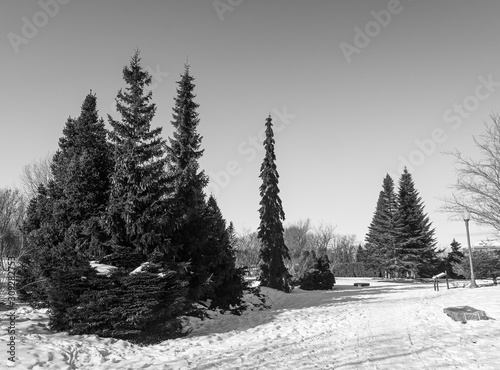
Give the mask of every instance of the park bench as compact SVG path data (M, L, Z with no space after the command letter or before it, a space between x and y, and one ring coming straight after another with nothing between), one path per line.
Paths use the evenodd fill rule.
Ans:
M439 291L439 278L445 277L446 279L447 289L449 289L449 285L448 276L446 272L442 272L442 273L436 275L432 277L434 284L434 289L435 291Z

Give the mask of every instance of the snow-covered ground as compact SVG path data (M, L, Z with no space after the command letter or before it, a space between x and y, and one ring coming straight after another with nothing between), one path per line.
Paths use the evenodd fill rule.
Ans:
M306 292L296 288L290 295L263 288L273 308L262 311L249 311L240 316L215 314L212 320L191 320L192 332L186 337L143 348L121 340L99 338L95 336L69 336L64 333L52 333L47 327L48 320L46 312L24 307L17 308L15 352L17 369L250 369L500 369L500 286L482 287L478 289L456 288L447 290L443 283L439 292L433 290L432 284L404 284L356 278L338 278L334 290ZM484 310L493 320L469 321L465 324L454 321L442 312L445 307L465 305ZM7 360L8 341L6 319L9 311L2 311L2 333L0 337L0 368L14 365ZM356 282L369 282L371 287L357 288L352 285Z

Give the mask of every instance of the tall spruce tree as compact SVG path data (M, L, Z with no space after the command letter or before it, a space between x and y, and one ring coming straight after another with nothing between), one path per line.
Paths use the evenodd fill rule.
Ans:
M202 138L197 131L200 120L197 111L199 105L193 100L197 97L194 93L195 84L193 83L194 79L190 74L189 65L185 65L185 70L178 82L177 95L174 99L173 116L171 123L174 128L173 137L169 138L169 145L167 149L168 174L173 178L174 190L172 196L176 203L176 208L188 218L193 214L198 214L205 206L205 199L204 188L208 183L208 179L203 170L199 170L199 160L203 154L204 150L200 149Z
M190 76L189 65L185 65L185 70L178 82L177 95L174 100L172 124L174 128L173 136L169 138L169 144L167 148L167 162L168 174L173 182L170 199L173 205L175 218L179 221L171 235L171 240L174 250L174 259L178 261L189 262L191 274L189 294L190 298L195 301L202 299L212 298L214 288L210 273L207 267L210 263L206 258L203 249L207 241L207 220L204 219L206 206L204 188L208 183L208 179L203 170L199 170L199 160L203 154L204 150L200 149L202 138L197 129L200 121L197 111L199 106L194 100L196 96L194 92L194 77Z
M76 119L68 119L59 142L59 148L54 157L52 167L54 185L58 194L53 196L54 225L65 226L64 240L42 256L42 260L51 262L51 270L47 287L51 317L51 326L55 329L66 330L72 319L68 314L68 308L78 304L80 295L86 290L90 289L89 279L96 274L89 264L89 259L99 258L106 252L103 246L106 237L101 221L107 207L110 184L109 179L113 165L110 145L107 141L108 132L98 114L95 95L89 93L83 102L80 116Z
M80 270L80 275L84 276L84 270L89 273L88 259L102 254L102 242L106 239L100 221L107 204L109 187L109 177L112 167L110 147L107 141L107 131L102 120L98 116L96 105L96 97L90 93L86 97L82 105L80 116L76 119L68 118L59 142L59 148L54 157L52 167L53 180L46 186L40 186L37 197L32 199L28 208L24 229L29 252L22 257L20 265L20 296L29 301L42 301L51 298L51 303L60 302L63 296L77 296L69 284L63 289L53 289L56 280L72 271ZM50 291L54 292L53 296L47 295ZM27 283L30 288L23 288ZM50 304L46 301L40 304Z
M397 198L398 208L396 214L397 240L397 266L400 272L412 278L414 278L423 273L437 260L435 247L436 243L434 236L434 230L428 217L424 212L424 206L421 198L415 188L411 174L405 168L403 173L400 178Z
M207 241L201 250L202 258L205 262L205 266L206 270L204 275L210 275L210 284L212 291L207 296L212 298L211 307L216 308L229 309L233 307L236 313L240 311L243 303L242 298L247 285L244 280L244 268L236 268L236 260L235 251L232 244L233 230L232 224L226 228L226 223L215 199L211 194L207 202L205 213L205 219L208 225L207 232Z
M168 247L168 227L172 219L169 215L166 198L169 193L169 181L165 172L166 161L165 156L165 141L161 136L162 127L152 128L151 123L156 111L155 103L151 103L152 93L145 90L152 80L151 75L142 68L138 49L136 50L128 66L123 68L123 77L127 85L125 90L120 89L116 99L116 106L122 120L115 120L109 115L109 122L112 128L110 136L114 149L114 171L111 177L111 189L107 215L108 231L111 237L110 247L112 254L109 261L118 266L133 267L146 260L148 255L158 249L166 254Z
M385 275L387 261L384 257L388 252L387 246L384 242L384 236L380 231L382 228L381 222L382 214L385 212L384 195L383 191L380 191L378 200L377 201L376 209L369 227L368 233L365 238L366 243L364 247L363 262L366 268L378 272L379 276Z
M367 268L378 271L382 274L387 275L390 271L396 260L397 247L396 249L397 230L395 226L395 217L397 209L396 196L394 192L394 182L391 177L387 174L383 181L383 189L379 194L376 209L366 237L365 263Z
M55 204L55 212L68 226L66 234L73 233L77 249L86 255L99 258L105 252L102 247L105 236L100 221L106 209L109 200L110 176L113 168L112 155L112 149L107 140L108 132L105 127L104 122L98 115L96 100L96 96L91 93L86 96L82 106L80 116L76 119L69 118L63 131L63 136L59 141L59 148L54 157L52 167L54 182L60 190L60 195Z
M113 148L114 170L111 176L111 186L105 220L109 235L108 246L110 253L100 260L117 267L110 276L91 276L88 280L93 289L82 289L75 304L64 309L69 320L60 322L59 328L75 334L97 334L102 336L120 338L142 343L153 343L181 335L181 328L178 317L189 309L189 303L186 299L187 291L187 278L183 272L185 267L169 260L170 245L168 239L172 220L168 199L170 183L165 171L165 141L161 136L162 128L152 128L151 123L156 111L156 105L151 103L152 93L145 90L151 84L151 76L142 68L138 50L136 50L128 66L123 68L123 77L128 87L119 91L116 100L117 109L121 116L121 120L115 120L109 115L109 122L112 128L110 137Z
M285 265L284 260L290 258L288 249L284 241L284 230L282 222L285 218L281 200L279 196L278 180L279 176L276 168L274 147L275 143L271 117L266 118L266 137L264 141L265 156L260 171L260 177L262 181L260 188L260 194L261 198L259 211L260 217L260 224L258 228L258 237L261 243L260 255L261 261L261 276L260 274L261 285L287 292L291 292L291 276Z

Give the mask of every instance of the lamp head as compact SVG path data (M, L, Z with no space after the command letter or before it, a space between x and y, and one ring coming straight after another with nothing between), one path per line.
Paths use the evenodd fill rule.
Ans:
M463 214L463 217L464 221L469 221L470 219L470 214L468 210L466 209Z

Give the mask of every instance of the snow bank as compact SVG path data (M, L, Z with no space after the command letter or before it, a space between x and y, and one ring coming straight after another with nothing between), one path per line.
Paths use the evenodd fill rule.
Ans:
M102 264L95 261L90 261L90 266L96 270L98 275L105 275L109 276L116 268L117 267L105 264Z
M500 369L500 320L470 321L466 324L453 321L442 312L445 307L467 305L484 311L492 318L500 319L500 286L482 287L478 289L446 289L442 283L440 292L434 291L432 284L412 284L381 282L371 279L337 278L337 285L333 291L303 291L296 288L290 295L262 287L272 309L249 311L240 316L212 312L212 320L185 319L185 323L192 331L187 337L168 341L149 347L140 347L121 340L99 338L95 336L69 336L64 333L52 333L47 327L47 311L21 307L16 310L16 369L136 369L140 368L163 369L427 369L443 368L464 369ZM1 353L0 368L14 365L6 360L7 334L0 337ZM353 286L354 282L369 282L371 286L361 288ZM6 321L2 320L2 332L6 333ZM8 312L1 312L3 320Z

